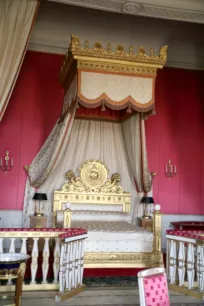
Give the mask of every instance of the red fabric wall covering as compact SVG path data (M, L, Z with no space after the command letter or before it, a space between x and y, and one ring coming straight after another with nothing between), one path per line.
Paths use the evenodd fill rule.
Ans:
M204 72L165 68L164 70L159 71L156 87L156 116L152 116L146 123L147 143L150 170L157 172L154 182L154 197L156 201L162 205L162 212L177 214L181 213L186 214L204 214L204 208L203 202L204 192L204 161L203 157L204 133L204 93L203 89L204 79ZM177 167L177 175L170 180L164 175L164 167L170 157Z
M154 199L161 204L163 213L179 213L200 214L204 213L204 172L203 143L204 128L203 111L204 99L203 94L204 72L190 71L180 69L166 68L159 71L156 86L156 115L151 117L146 121L147 145L150 171L155 171L157 175L154 180ZM23 167L31 162L47 137L60 114L63 101L63 91L58 82L58 73L64 56L46 54L34 52L27 52L21 71L8 107L0 126L0 157L4 154L5 150L9 149L14 159L14 169L6 176L0 171L0 192L1 196L0 209L22 209L25 183L26 177ZM178 173L170 182L164 175L164 167L169 157L176 164Z
M31 163L50 132L61 112L63 100L64 92L60 86L58 80L58 74L63 58L62 56L31 52L27 52L22 68L10 101L8 107L0 124L0 156L4 155L6 149L10 150L11 155L14 159L14 167L11 172L6 175L0 171L0 192L1 196L0 205L0 209L14 209L21 210L23 207L23 203L26 175L23 166Z

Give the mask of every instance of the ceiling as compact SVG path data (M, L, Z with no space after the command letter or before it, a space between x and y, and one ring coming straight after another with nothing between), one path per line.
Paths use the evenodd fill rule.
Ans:
M204 23L204 0L172 0L170 1L164 0L104 0L45 0L49 2L54 2L67 4L77 6L118 13L149 17L181 21L196 23Z
M92 47L96 41L101 42L104 48L110 42L114 51L118 44L123 44L126 50L132 44L134 52L142 45L147 51L154 47L156 53L158 53L161 46L168 45L168 53L167 66L190 69L204 70L204 0L171 0L171 7L164 6L168 0L142 0L141 4L135 0L130 1L114 0L43 0L35 23L32 31L28 49L34 51L58 54L66 54L72 33L80 37L81 45L87 39ZM164 13L159 15L159 10ZM160 18L148 18L158 16Z

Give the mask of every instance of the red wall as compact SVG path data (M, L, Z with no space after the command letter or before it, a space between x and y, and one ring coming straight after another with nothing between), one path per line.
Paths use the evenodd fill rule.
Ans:
M156 115L149 118L146 122L148 156L150 170L157 173L154 182L154 199L162 205L163 212L170 213L182 213L195 214L204 213L204 207L202 203L204 196L204 161L202 157L203 137L203 102L204 72L186 71L187 70L165 68L159 72L156 87ZM10 150L14 159L15 168L6 176L0 171L0 209L22 209L25 183L26 176L23 167L31 162L40 148L60 114L63 98L63 91L58 84L58 74L63 58L62 56L31 52L27 52L15 89L0 126L0 157L6 149ZM169 157L176 164L178 173L173 179L169 180L164 174L164 167Z
M166 213L175 213L198 214L204 214L204 166L203 150L204 130L204 72L181 70L183 69L173 69L167 68L159 72L156 87L156 116L152 116L146 123L147 141L147 145L150 171L155 171L157 174L154 181L154 197L156 201L162 205L162 210ZM170 157L173 163L177 166L177 176L169 180L164 173L164 168Z
M0 209L22 209L26 176L23 166L30 164L50 132L60 114L63 98L63 91L60 87L58 81L58 74L63 58L62 56L39 53L31 52L27 52L22 68L10 101L8 107L0 124L0 157L4 154L5 150L9 149L14 159L14 167L11 172L6 175L0 171Z

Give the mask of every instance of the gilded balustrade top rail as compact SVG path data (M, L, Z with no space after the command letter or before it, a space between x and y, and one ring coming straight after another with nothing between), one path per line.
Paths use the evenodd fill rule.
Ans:
M204 240L204 230L167 230L166 233L168 235L172 235L184 237L197 239Z
M43 229L37 228L0 228L0 238L28 238L65 238L77 236L85 234L87 234L87 230L80 228L41 228Z
M169 239L177 240L182 241L193 243L199 245L204 245L204 230L167 230L166 233L166 238Z

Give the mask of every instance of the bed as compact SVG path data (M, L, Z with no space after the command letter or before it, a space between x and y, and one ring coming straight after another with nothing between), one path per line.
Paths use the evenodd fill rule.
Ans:
M85 257L84 259L86 268L130 268L153 267L163 267L163 258L161 250L161 214L159 210L155 210L153 214L153 232L148 231L140 227L131 224L130 209L131 211L131 194L123 190L120 184L121 176L117 173L113 174L108 178L109 172L105 164L100 161L95 160L86 161L79 169L79 174L77 177L71 169L66 175L67 180L60 190L54 190L53 217L53 227L78 227L88 229L88 238L85 243ZM67 206L67 203L71 203L71 207Z

